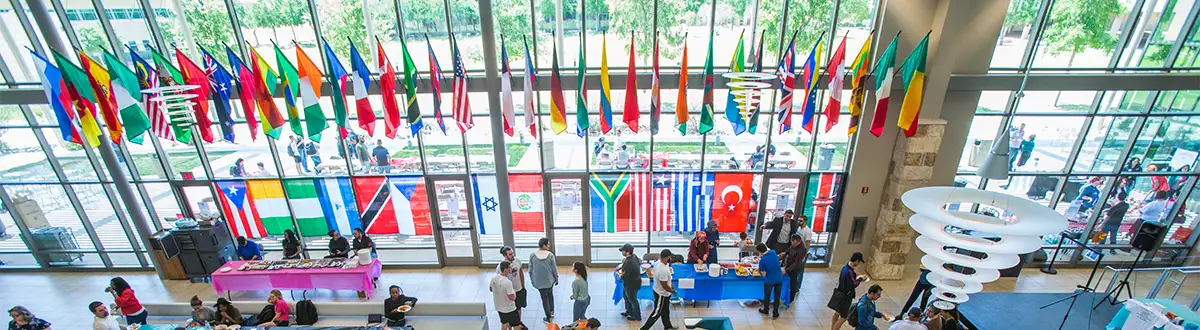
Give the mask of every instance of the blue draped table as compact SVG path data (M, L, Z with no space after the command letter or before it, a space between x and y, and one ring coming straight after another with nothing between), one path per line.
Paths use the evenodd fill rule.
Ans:
M718 300L763 300L764 277L738 276L731 270L719 277L711 277L707 272L697 274L693 264L675 264L672 283L678 293L677 297L687 300L705 301ZM612 298L615 305L620 303L623 295L623 284L621 278L612 272L616 282ZM652 284L640 286L637 297L640 300L653 300L653 293ZM785 273L781 292L785 306L790 306L791 298L789 294L789 282ZM680 289L678 283L680 279L693 279L695 284L693 289ZM642 278L646 278L646 274L642 274Z

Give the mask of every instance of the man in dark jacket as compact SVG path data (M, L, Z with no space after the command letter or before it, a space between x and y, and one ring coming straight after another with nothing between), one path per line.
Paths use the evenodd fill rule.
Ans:
M631 321L641 321L640 303L637 298L637 294L641 286L641 279L640 260L634 253L634 247L630 244L626 244L619 249L624 257L624 259L618 272L623 283L623 295L626 311L620 314Z
M787 301L795 301L803 276L808 248L801 235L795 234L790 237L791 245L784 255L784 270L789 280L789 291L790 299Z
M347 258L349 254L350 245L346 239L336 230L331 230L327 233L331 238L328 245L329 251L329 255L324 258Z
M1106 235L1105 244L1117 244L1117 237L1121 224L1127 213L1130 207L1126 200L1128 197L1127 193L1122 192L1117 194L1113 203L1106 213L1106 219L1101 229Z
M773 230L768 238L764 243L766 244L778 253L785 252L790 246L790 237L795 234L800 225L793 217L794 213L789 209L784 212L783 217L776 217L768 223L760 227L760 230L765 229Z

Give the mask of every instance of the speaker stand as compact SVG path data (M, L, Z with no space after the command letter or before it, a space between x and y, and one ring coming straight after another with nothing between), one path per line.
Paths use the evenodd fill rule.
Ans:
M1118 299L1123 290L1128 298L1128 299L1132 299L1132 294L1130 286L1129 279L1134 269L1142 257L1145 251L1140 249L1139 248L1138 253L1133 262L1127 270L1125 277L1120 281L1118 285L1106 293L1106 296L1093 307L1094 310L1106 301L1109 301L1110 305L1116 305L1123 302Z

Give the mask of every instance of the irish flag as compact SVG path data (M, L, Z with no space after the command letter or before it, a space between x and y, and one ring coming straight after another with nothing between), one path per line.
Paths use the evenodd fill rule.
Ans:
M328 126L325 115L321 108L319 103L323 74L320 70L301 48L298 44L295 45L298 68L298 75L300 84L298 93L302 100L302 105L304 109L304 116L309 138L314 141L320 141L321 134Z
M510 199L512 211L513 230L517 232L544 232L542 186L542 176L538 174L509 174ZM476 217L480 230L480 234L501 234L501 214L499 210L499 197L496 178L495 174L472 174L472 187L475 198Z
M312 179L303 179L285 180L283 183L298 224L302 236L310 237L326 235L330 229L335 229L343 235L352 235L352 230L361 227L358 209L354 202L353 190L349 178L316 178Z

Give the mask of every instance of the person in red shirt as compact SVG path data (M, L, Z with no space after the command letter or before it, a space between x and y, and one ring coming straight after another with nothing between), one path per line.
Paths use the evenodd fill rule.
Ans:
M142 306L128 283L122 277L115 277L110 280L110 285L105 291L113 295L117 309L125 318L128 325L137 324L146 324L148 313Z

